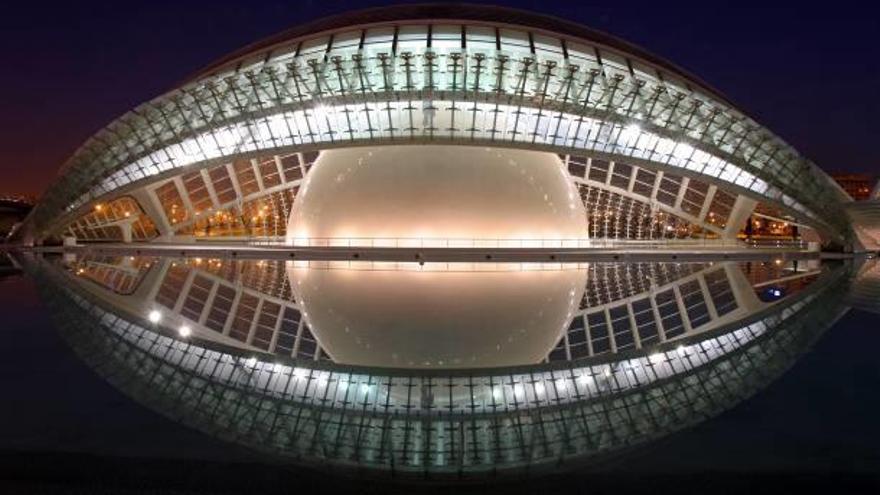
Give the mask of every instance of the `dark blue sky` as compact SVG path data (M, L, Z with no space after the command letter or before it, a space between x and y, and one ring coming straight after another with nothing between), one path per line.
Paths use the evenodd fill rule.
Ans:
M0 42L4 48L4 70L0 71L0 131L0 178L0 191L40 193L65 158L91 134L117 116L173 86L195 70L233 50L293 25L338 12L389 2L319 1L204 1L168 2L158 0L117 2L20 2L5 5L0 20ZM533 10L570 19L613 34L640 45L702 77L827 170L880 171L880 147L875 146L880 130L880 19L880 6L856 2L802 2L769 6L765 3L705 1L691 4L667 2L501 1L493 3Z

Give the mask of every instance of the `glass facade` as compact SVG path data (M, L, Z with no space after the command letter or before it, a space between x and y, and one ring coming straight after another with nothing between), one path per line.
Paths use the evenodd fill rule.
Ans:
M616 301L600 319L593 312L573 323L567 333L572 359L506 369L464 370L387 370L353 367L308 359L291 359L174 337L161 326L117 312L106 300L73 288L67 275L45 263L36 271L52 307L63 315L63 331L78 353L113 383L141 401L189 425L261 451L316 465L327 463L396 476L466 478L555 469L569 462L606 456L691 425L735 405L781 373L839 316L849 277L846 269L832 267L798 293L704 332L670 344L648 345L666 325L642 316L653 312L652 303L638 296L622 305ZM249 294L258 300L246 303L254 348L263 349L271 326L282 330L275 339L280 348L310 352L311 333L301 323L301 314ZM686 277L672 291L680 293L686 307L677 317L687 321L711 305L700 284ZM718 268L709 266L704 276L716 308L725 295ZM613 351L584 359L575 357L583 346ZM214 292L196 275L190 275L199 294ZM294 344L292 327L298 326L302 343ZM226 311L244 303L233 301ZM690 297L699 292L700 302Z
M628 167L641 166L698 178L762 199L838 238L846 232L839 205L847 196L812 164L755 122L692 84L634 57L579 40L482 23L471 25L406 25L342 31L315 38L295 40L236 71L213 73L139 107L105 128L72 158L34 217L39 229L51 228L58 212L70 212L122 187L175 169L227 158L237 164L250 161L246 156L274 150L304 151L360 144L429 142L523 147L611 158L624 158ZM682 183L671 176L664 180L658 201L673 201L666 193ZM242 165L244 187L253 188L250 169ZM277 181L274 172L266 175L271 185ZM250 165L273 167L263 162Z

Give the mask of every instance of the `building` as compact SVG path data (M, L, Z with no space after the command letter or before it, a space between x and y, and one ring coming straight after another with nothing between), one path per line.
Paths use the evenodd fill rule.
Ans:
M79 258L68 270L44 260L25 259L26 270L36 278L64 338L80 358L128 396L170 418L211 435L287 462L362 476L418 481L445 481L528 476L572 470L617 458L647 443L714 417L758 392L784 372L849 308L851 272L843 263L822 268L818 262L760 263L591 263L586 278L599 287L621 286L621 291L590 290L548 354L539 363L458 369L442 366L404 368L335 362L339 342L325 339L327 328L310 327L305 314L321 309L288 296L295 279L284 277L286 261L169 259L96 255ZM232 344L237 330L252 326L252 342ZM223 314L232 330L225 336L211 330ZM239 326L242 305L258 308L246 325ZM462 299L458 305L485 311L485 300ZM375 275L366 269L338 276L365 276L375 282ZM507 283L515 282L523 273L504 272ZM243 301L234 313L222 300ZM672 293L683 294L688 306L678 306ZM405 280L407 272L390 272L395 281ZM377 301L376 290L362 293L369 301ZM352 316L373 318L353 308ZM193 304L203 292L210 300ZM503 325L490 330L503 337ZM375 349L368 359L387 350Z
M830 176L856 201L861 201L871 199L871 194L877 182L877 178L869 174L839 173L835 173Z
M111 122L73 154L15 238L24 243L65 242L65 269L36 260L27 268L40 277L75 349L119 387L157 410L223 438L302 464L421 479L469 479L506 473L539 472L610 457L719 413L782 372L845 308L850 273L839 265L825 271L817 262L819 248L862 250L880 247L880 208L868 200L855 211L851 197L828 175L697 77L623 40L558 19L499 8L419 5L367 10L302 25L236 52L196 73L191 79ZM507 260L527 267L506 271ZM180 259L152 258L169 251ZM665 263L645 261L658 252Z
M844 210L850 199L825 173L698 78L645 51L613 37L565 21L511 10L483 7L406 6L339 16L295 28L235 53L197 73L189 81L123 115L91 138L71 157L34 212L21 236L25 242L68 237L77 241L192 242L202 239L372 246L432 239L449 247L450 241L485 237L528 245L584 245L586 240L621 241L693 238L728 241L739 238L755 208L777 211L779 221L799 225L798 234L832 247L848 247L855 236ZM530 187L503 165L510 160L547 190L514 204L506 203ZM359 153L376 155L343 183L332 184L334 171ZM306 218L318 209L336 220L313 225ZM571 216L567 221L548 212L565 204ZM439 189L431 186L439 179L458 182ZM421 163L421 172L400 163ZM480 161L485 167L455 167ZM582 206L572 203L572 194L580 196ZM389 164L398 164L391 181ZM562 184L557 168L568 173Z
M32 209L34 203L33 199L17 195L0 196L0 242L5 241L6 237L11 234L14 228L19 225Z

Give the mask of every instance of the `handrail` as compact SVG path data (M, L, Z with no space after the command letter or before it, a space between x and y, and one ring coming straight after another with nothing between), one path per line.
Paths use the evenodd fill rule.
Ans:
M249 237L246 242L251 245L258 246L323 247L404 248L480 248L555 249L594 249L624 247L637 248L664 248L676 246L718 248L722 247L774 249L792 249L805 250L809 248L809 243L798 240L779 240L757 239L744 240L734 239L667 239L645 240L593 239L524 239L502 238L449 238L367 237L320 237L298 238L262 237Z

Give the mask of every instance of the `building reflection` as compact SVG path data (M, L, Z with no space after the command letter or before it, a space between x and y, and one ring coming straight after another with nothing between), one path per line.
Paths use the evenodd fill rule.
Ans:
M790 366L850 306L853 274L875 273L874 265L859 268L814 260L757 262L589 264L572 267L546 266L541 269L488 265L469 271L458 268L426 272L414 266L296 265L278 261L85 257L61 263L28 259L24 265L37 278L67 340L85 362L138 401L210 434L297 462L356 469L366 473L460 478L516 472L526 466L535 472L563 468L617 454L720 413L766 385ZM510 316L531 314L540 306L556 316L529 321L530 331L546 331L546 349L539 354L521 355L523 362L484 367L434 365L427 369L387 360L394 341L372 356L368 367L346 361L364 355L363 349L334 353L349 326L360 332L381 331L380 323L366 305L383 304L377 311L419 326L432 316L431 331L444 332L444 322L476 333L475 321L498 315L462 313L447 319L421 313L419 299L444 294L413 290L422 280L443 281L445 276L491 294L460 298L480 306L523 304L510 310ZM400 285L400 294L387 304L369 290L377 285ZM561 296L560 305L527 303L535 297L543 302ZM342 311L357 294L363 299L348 312ZM310 298L338 300L312 307ZM409 306L394 315L391 303ZM315 311L338 316L311 318ZM779 290L779 296L762 297L769 290Z

